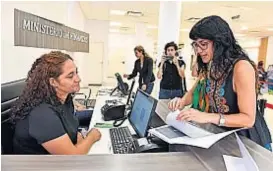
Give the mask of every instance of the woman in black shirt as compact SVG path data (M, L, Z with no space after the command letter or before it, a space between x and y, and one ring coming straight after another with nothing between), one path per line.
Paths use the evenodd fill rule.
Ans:
M248 128L237 132L253 141L270 150L272 142L270 132L264 118L257 107L257 99L258 77L254 62L250 60L248 56L237 42L227 22L218 16L210 16L204 18L194 25L190 32L190 37L193 41L192 46L197 56L198 70L198 80L190 91L181 99L177 98L170 102L169 108L173 110L180 109L187 105L192 104L192 108L181 111L176 120L191 121L199 123L209 123L216 124L227 130L241 127Z
M15 131L13 141L14 154L54 154L58 155L63 154L87 154L91 146L100 139L101 135L99 131L93 128L84 139L78 131L79 124L77 119L74 115L74 108L71 93L79 91L80 87L79 88L80 79L77 72L77 69L71 57L68 55L58 51L53 51L48 54L44 54L34 62L26 80L27 84L23 92L12 109L12 119L15 126Z
M140 88L144 91L149 94L151 94L152 91L154 86L155 77L153 73L153 59L147 54L142 46L136 46L134 49L135 55L138 58L135 62L133 71L131 75L124 74L124 78L132 79L133 78L137 76L137 73L139 73L139 88Z

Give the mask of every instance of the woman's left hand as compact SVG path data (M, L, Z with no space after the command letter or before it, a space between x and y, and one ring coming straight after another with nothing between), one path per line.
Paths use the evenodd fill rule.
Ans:
M191 109L184 110L178 115L176 119L178 120L185 121L194 121L198 123L209 123L210 121L210 119L211 115L209 113L201 112L195 109L191 108Z
M173 62L177 67L178 65L178 60L176 56L174 56L173 61Z
M143 91L146 91L147 87L144 83L141 88Z

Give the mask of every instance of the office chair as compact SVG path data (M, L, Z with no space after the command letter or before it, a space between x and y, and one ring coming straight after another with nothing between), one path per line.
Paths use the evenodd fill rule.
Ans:
M75 93L75 96L80 95L82 95L85 97L83 98L77 98L75 97L75 100L86 107L86 108L91 109L89 108L94 109L95 103L96 103L96 99L90 99L91 95L91 91L92 92L90 88L88 87L81 87L81 91L83 89L87 89L89 91L87 96L86 94L81 92L82 93Z
M79 122L79 130L86 129L84 130L88 130L88 129L93 112L96 100L97 99L90 99L91 95L91 89L88 87L81 87L81 90L85 89L88 90L88 93L84 92L75 93L74 96L74 100L81 104L85 106L87 110L80 111L76 111L75 114L78 118ZM85 98L79 98L79 96L83 96Z

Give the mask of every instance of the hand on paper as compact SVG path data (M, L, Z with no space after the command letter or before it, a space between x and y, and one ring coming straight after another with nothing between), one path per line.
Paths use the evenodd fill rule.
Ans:
M195 109L191 108L191 109L184 110L180 112L180 113L177 117L176 119L178 120L185 121L194 121L198 123L209 123L211 119L211 114L203 112L201 112Z
M169 102L168 106L170 110L175 111L179 109L180 109L184 108L184 104L181 98L177 98L177 97L173 99Z

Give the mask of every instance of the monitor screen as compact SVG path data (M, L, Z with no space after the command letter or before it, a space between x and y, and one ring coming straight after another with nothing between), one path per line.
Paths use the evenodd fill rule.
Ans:
M133 127L137 133L140 137L145 137L147 133L147 131L151 117L155 110L155 108L157 104L157 100L151 97L147 94L140 90L138 90L134 101L131 113L129 119Z

